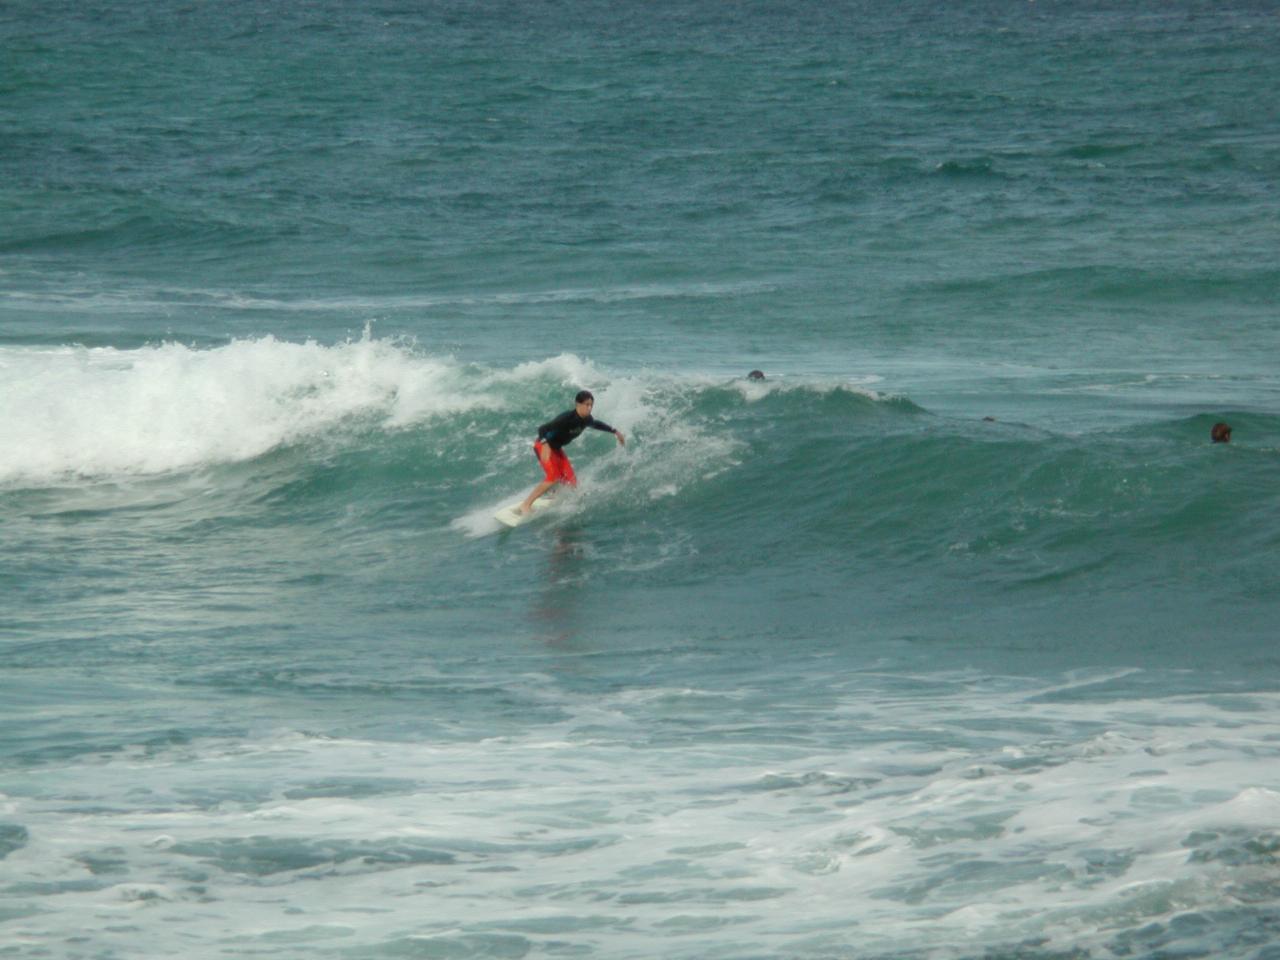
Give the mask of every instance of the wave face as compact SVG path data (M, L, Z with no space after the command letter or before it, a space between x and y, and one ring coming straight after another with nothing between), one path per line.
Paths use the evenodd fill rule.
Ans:
M1268 592L1274 537L1267 522L1278 506L1269 478L1278 424L1272 415L1237 413L1230 418L1255 441L1248 449L1205 443L1214 416L1202 415L1069 434L1000 420L939 415L868 384L798 377L759 382L667 373L611 371L569 354L507 368L468 364L367 336L331 346L263 338L203 349L172 344L139 348L8 348L0 360L18 373L5 379L4 501L36 523L81 510L123 527L146 504L153 525L169 512L215 538L250 521L290 527L303 544L323 540L357 515L377 563L395 567L403 537L474 578L485 565L495 508L539 479L530 449L535 426L567 406L579 383L595 385L600 415L632 438L626 449L591 431L570 448L584 483L527 542L582 532L605 539L592 560L593 574L650 601L695 584L725 622L818 618L839 634L846 615L889 621L922 604L925 619L981 634L984 608L1018 617L1032 647L1051 649L1080 628L1059 618L1073 604L1087 602L1093 614L1085 643L1101 647L1134 630L1163 652L1169 626L1214 632L1214 610ZM739 606L739 592L767 586L772 594L800 591L780 608ZM327 578L349 573L338 548L321 565ZM629 572L637 554L650 555L634 577ZM1247 628L1228 644L1258 638Z

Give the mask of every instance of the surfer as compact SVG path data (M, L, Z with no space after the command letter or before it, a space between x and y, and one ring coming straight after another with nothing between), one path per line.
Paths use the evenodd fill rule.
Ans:
M545 474L545 479L536 486L520 506L520 513L529 513L534 502L560 481L571 486L576 485L576 478L571 463L563 451L563 447L573 441L588 427L614 434L621 445L625 445L625 438L621 432L607 424L592 417L594 398L590 391L582 390L575 396L575 407L539 427L534 451Z

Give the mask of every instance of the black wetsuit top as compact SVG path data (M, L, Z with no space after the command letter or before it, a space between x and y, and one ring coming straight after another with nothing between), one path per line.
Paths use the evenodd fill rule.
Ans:
M575 409L571 409L538 428L538 438L555 450L559 450L576 438L588 427L610 433L616 433L615 429L589 415L585 418L580 416Z

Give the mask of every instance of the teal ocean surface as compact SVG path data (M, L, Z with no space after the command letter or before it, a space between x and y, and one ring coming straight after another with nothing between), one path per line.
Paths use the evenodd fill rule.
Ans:
M1280 13L1266 2L600 2L15 1L0 6L0 954L23 960L517 958L732 960L1280 960L1280 190ZM581 387L629 443L590 430L569 448L582 483L531 524L506 532L491 517L541 478L530 449L537 425L568 408ZM1234 427L1230 445L1209 442L1217 421Z

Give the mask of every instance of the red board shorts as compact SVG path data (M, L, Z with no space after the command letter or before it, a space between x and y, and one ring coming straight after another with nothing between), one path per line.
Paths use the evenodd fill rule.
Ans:
M572 466L567 456L563 451L551 448L549 459L545 463L541 457L541 449L544 444L540 439L533 446L535 454L544 471L546 480L552 482L562 482L572 486L576 486L576 477Z

